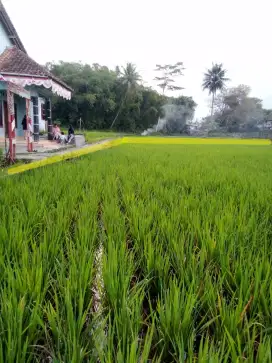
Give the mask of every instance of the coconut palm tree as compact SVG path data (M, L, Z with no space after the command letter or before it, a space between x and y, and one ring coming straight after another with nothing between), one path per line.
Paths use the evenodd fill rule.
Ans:
M111 129L113 127L118 117L119 116L123 106L128 95L135 90L138 85L138 82L141 81L141 77L137 71L135 65L131 63L127 63L126 67L122 67L121 71L118 67L118 74L121 85L124 87L124 94L121 101L120 106L116 115L111 125Z
M211 69L208 69L204 76L203 85L202 83L203 90L208 90L210 95L211 93L212 95L212 102L211 113L211 117L213 116L214 106L214 101L217 91L222 91L225 87L225 83L230 80L229 79L225 77L227 72L223 67L223 63L217 64L217 63L212 65Z

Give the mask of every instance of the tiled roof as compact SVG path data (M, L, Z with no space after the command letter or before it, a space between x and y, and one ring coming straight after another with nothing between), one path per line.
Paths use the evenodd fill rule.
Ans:
M15 45L14 47L8 48L0 55L0 73L3 75L11 75L22 76L39 77L48 78L53 80L61 85L67 89L72 91L72 89L60 79L56 77L51 73L44 67L40 65L32 59L25 53L19 49Z
M23 44L20 39L16 30L12 23L12 22L4 7L1 0L0 1L0 22L3 24L4 28L12 43L17 46L20 50L26 53L26 51Z

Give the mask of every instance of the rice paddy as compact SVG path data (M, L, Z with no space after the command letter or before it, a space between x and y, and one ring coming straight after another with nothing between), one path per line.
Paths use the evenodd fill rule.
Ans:
M253 145L270 145L272 140L266 139L252 139L230 138L215 138L185 137L155 137L151 136L139 137L128 136L123 138L123 143L132 144L147 144L170 145L186 145L190 144L197 145Z
M137 142L149 138L126 138L122 145L78 158L0 179L0 362L10 363L17 362L116 362L120 363L157 362L271 362L272 302L272 148L265 143L237 145L211 144L182 144L156 145Z

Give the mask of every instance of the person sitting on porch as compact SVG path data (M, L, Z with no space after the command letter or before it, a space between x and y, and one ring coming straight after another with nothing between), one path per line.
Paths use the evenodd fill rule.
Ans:
M56 124L54 124L52 132L53 132L53 140L58 140L60 138L61 132L59 126Z
M74 140L75 137L74 132L74 127L73 129L72 125L70 125L68 131L68 143L69 143L73 142L71 141Z
M27 119L25 114L24 117L22 121L22 125L24 133L24 138L26 141L27 135Z
M59 141L62 145L63 144L67 143L67 138L64 133L65 132L61 132L60 136L59 137Z

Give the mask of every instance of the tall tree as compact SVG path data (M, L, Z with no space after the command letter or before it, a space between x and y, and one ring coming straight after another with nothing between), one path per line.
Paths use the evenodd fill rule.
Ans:
M251 88L245 85L240 85L236 87L226 89L219 95L215 98L215 107L214 120L220 128L225 130L228 132L243 132L258 131L258 125L262 124L264 119L264 111L262 107L262 100L255 97L250 97Z
M161 65L157 64L156 67L155 71L161 73L161 77L155 77L155 81L159 82L158 85L162 90L164 95L166 90L173 91L181 90L185 88L178 86L174 84L177 77L183 75L183 70L185 69L183 65L183 62L177 62L176 64L172 65L167 64L165 65Z
M116 109L116 102L117 96L115 90L117 79L116 73L103 66L97 64L91 65L79 63L61 62L57 63L46 64L51 72L69 84L74 90L71 102L53 97L53 117L64 124L72 123L76 128L78 125L78 119L82 119L86 128L93 129L91 128L102 129L109 128L111 121Z
M111 125L112 129L114 125L120 114L120 113L129 94L133 92L137 86L139 81L141 80L141 77L137 71L135 65L131 63L127 63L126 67L122 67L122 71L119 70L119 75L118 73L120 83L124 91L120 104L120 106L114 119Z
M227 72L223 67L223 63L217 64L218 63L214 64L213 64L211 68L207 70L207 71L204 75L203 85L202 83L203 90L207 90L210 92L208 93L212 95L211 118L213 116L214 106L214 101L217 91L221 91L225 88L225 84L229 79L225 77Z
M194 116L195 110L197 105L191 97L183 96L179 96L181 97L173 98L174 97L169 98L167 104L163 107L165 114L166 123L165 124L165 131L168 133L189 133L189 122L191 122Z

